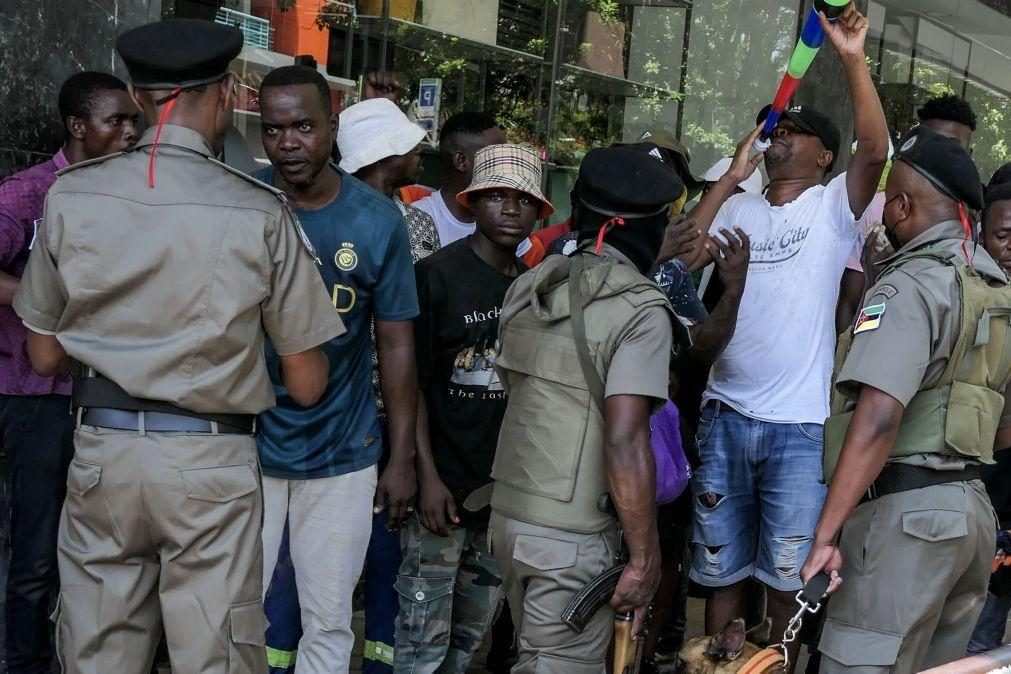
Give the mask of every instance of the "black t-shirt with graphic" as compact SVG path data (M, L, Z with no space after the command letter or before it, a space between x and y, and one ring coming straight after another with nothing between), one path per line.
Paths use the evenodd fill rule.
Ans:
M489 482L500 427L507 403L507 397L494 368L501 306L508 288L515 279L500 273L481 260L464 238L453 243L415 265L420 313L414 324L419 384L427 403L431 443L436 467L442 480L453 494L459 515L464 522L487 521L488 508L477 516L464 511L463 502L471 491Z

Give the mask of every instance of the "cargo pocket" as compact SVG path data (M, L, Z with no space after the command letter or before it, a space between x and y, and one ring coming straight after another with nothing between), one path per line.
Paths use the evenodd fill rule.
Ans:
M186 495L191 499L219 503L231 501L254 492L258 489L259 484L253 468L246 464L179 471Z
M968 532L966 514L961 511L938 509L926 509L902 513L902 528L904 533L929 542L937 542L959 538L966 536Z
M410 642L416 644L443 644L449 641L452 616L452 604L447 598L452 594L456 577L441 577L429 578L409 576L398 576L393 588L407 601L407 610L402 609L400 614L401 628L407 635Z
M245 674L264 670L266 661L265 636L267 625L262 603L260 600L231 605L229 612L229 674Z
M73 459L68 470L67 485L68 492L77 496L83 496L100 482L102 469L100 465L84 463L76 459Z
M988 457L987 463L992 463L992 446L1004 405L1004 400L1002 395L986 387L956 381L951 384L951 390L945 422L945 443L957 454L974 457Z
M894 667L903 641L903 635L871 629L845 623L829 618L826 622L819 645L819 649L823 655L845 666L852 667Z
M551 571L569 568L575 565L579 548L577 543L544 537L525 535L518 535L515 539L513 551L513 560L541 571Z

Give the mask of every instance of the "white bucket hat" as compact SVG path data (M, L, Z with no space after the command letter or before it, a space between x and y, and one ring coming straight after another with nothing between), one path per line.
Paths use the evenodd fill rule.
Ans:
M426 137L426 132L419 126L410 121L404 113L390 100L383 98L376 98L363 101L348 107L340 113L337 140L341 157L340 168L353 174L363 167L368 166L388 157L403 155L414 149Z
M732 163L732 158L727 157L720 160L706 171L703 176L703 180L707 182L716 182L728 171ZM756 169L746 180L740 183L739 187L748 193L761 194L762 190L762 176L759 170Z

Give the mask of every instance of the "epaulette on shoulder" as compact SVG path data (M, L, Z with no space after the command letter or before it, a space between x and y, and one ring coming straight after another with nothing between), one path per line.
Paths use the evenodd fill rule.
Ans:
M119 152L99 157L82 161L68 166L57 171L55 175L58 177L77 170L90 166L103 163L113 158L127 154L127 152Z
M212 157L207 159L232 174L243 179L254 186L269 192L275 196L282 204L284 212L289 216L288 220L294 227L303 247L317 265L323 265L313 244L302 228L297 216L288 201L287 197L284 192L271 185L267 184L240 170L223 163Z
M273 186L263 182L248 174L225 163L220 161L213 157L207 157L208 161L253 185L269 192L276 196L282 203L287 203L286 197L282 191Z

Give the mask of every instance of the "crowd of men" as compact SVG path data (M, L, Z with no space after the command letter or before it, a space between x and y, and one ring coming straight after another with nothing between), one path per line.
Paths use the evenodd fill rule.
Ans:
M616 613L628 614L645 656L641 672L677 668L688 588L705 599L706 658L738 657L744 644L727 630L767 615L772 643L781 642L804 584L825 573L830 599L810 645L809 672L913 672L1001 644L1011 593L990 568L1010 550L1008 464L997 451L1011 445L1011 282L1011 169L1005 165L984 188L970 153L976 119L967 103L951 96L929 101L891 150L890 133L863 55L867 21L851 4L836 22L822 22L849 86L855 143L845 171L831 177L849 143L828 116L805 105L787 109L764 152L754 150L768 107L733 153L696 178L685 143L658 126L634 142L590 150L579 167L567 221L534 230L556 210L543 193L542 156L529 146L512 144L488 113L460 112L442 125L439 148L445 178L435 191L419 187L423 131L395 104L397 87L372 81L370 96L336 114L326 81L314 67L285 66L266 74L257 94L267 166L247 175L226 149L237 85L227 66L243 46L241 31L209 22L171 19L127 31L116 42L131 82L88 71L67 79L58 99L67 141L50 160L0 181L0 442L9 454L11 561L6 590L7 666L11 673L48 672L56 655L66 672L149 674L162 643L174 672L345 672L351 664L354 607L364 604L364 670L373 673L466 672L495 623L490 669L521 674L605 673ZM575 593L620 561L624 566L610 601L576 634L559 617ZM779 665L793 672L802 641L787 643Z

